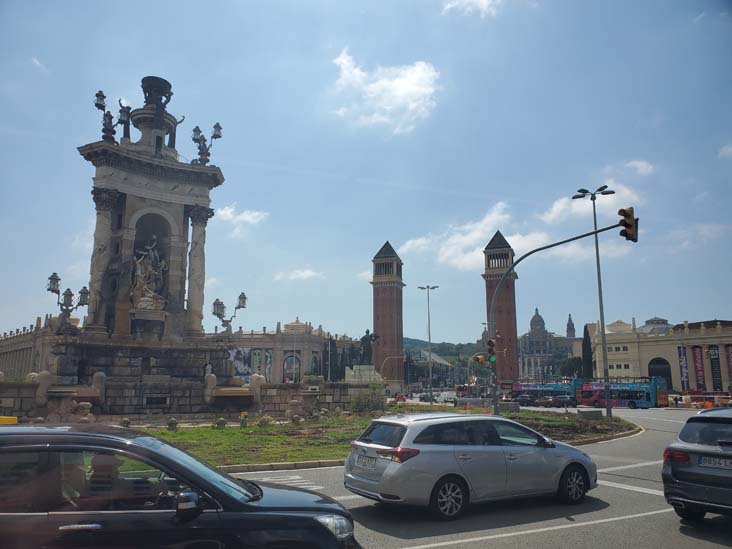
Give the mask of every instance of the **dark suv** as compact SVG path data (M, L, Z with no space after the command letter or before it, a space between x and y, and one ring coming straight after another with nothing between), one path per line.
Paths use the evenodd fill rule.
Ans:
M690 418L680 432L676 441L666 448L663 456L664 462L662 474L666 500L672 505L679 516L688 521L701 521L707 512L732 515L732 408L717 408L704 411Z
M177 448L147 434L126 429L85 425L71 426L0 427L0 545L3 549L37 547L230 548L360 548L353 536L353 521L348 511L339 503L325 496L301 489L249 482L226 475Z

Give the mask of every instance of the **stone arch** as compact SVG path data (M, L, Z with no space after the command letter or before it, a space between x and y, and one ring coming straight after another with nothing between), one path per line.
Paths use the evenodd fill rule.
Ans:
M289 353L283 361L283 382L299 383L301 378L301 362L300 358L297 354Z
M672 388L672 382L671 365L667 359L660 357L656 357L648 362L648 373L649 377L660 377L665 378L668 390Z
M141 208L134 213L130 219L129 227L134 229L139 221L141 217L151 214L159 215L167 221L169 229L169 237L180 237L181 233L180 228L171 214L164 209L152 206Z

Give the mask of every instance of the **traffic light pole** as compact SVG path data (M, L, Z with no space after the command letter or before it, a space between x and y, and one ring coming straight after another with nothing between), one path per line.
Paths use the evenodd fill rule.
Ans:
M490 340L496 338L495 313L495 305L499 294L505 280L521 261L538 252L553 248L567 243L591 236L620 227L625 226L621 222L560 241L531 250L512 263L502 275L497 284L490 301L488 316L488 336ZM494 363L494 383L493 400L494 414L500 415L498 391L498 382L497 363Z

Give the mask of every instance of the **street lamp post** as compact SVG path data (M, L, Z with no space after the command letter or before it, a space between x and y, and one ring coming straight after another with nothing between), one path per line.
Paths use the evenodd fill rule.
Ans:
M428 328L428 352L429 384L430 402L432 396L433 390L432 385L433 381L432 374L432 365L431 342L431 329L430 306L430 291L433 290L438 289L438 286L431 286L428 285L424 286L417 286L421 290L426 290L427 294L427 306Z
M236 316L239 309L246 308L248 299L245 293L241 292L238 299L234 314L228 319L226 319L226 305L220 300L218 298L214 300L212 314L218 318L227 333L231 331L231 323Z
M89 291L85 285L78 293L78 300L76 305L74 305L74 294L68 287L62 294L60 290L60 277L54 272L48 279L47 291L57 295L57 304L60 310L60 322L58 331L62 332L67 329L74 329L69 327L69 319L72 312L78 308L89 305Z
M610 400L609 379L609 373L607 351L604 314L599 247L597 231L596 199L597 195L611 195L616 193L612 190L608 189L608 185L602 185L594 193L581 187L572 198L575 199L581 199L589 196L592 202L593 212L595 250L596 254L596 265L599 307L601 338L604 380L604 389L606 405L606 417L612 417L612 409Z

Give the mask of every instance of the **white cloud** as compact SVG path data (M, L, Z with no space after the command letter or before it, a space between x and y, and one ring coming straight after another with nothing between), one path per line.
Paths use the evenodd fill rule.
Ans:
M641 202L641 198L634 190L612 179L608 179L603 183L616 193L612 195L599 196L596 202L598 215L607 217L617 215L618 209L631 206L638 206ZM589 198L575 200L567 197L563 197L554 201L548 210L539 216L542 221L549 224L557 223L567 217L588 216L592 214L592 206Z
M96 217L90 216L87 220L85 227L79 232L75 234L71 243L71 247L73 251L84 253L92 253L94 242L94 236L96 221Z
M273 280L277 281L286 280L305 280L313 278L322 278L324 274L310 269L295 269L288 272L279 272L275 273Z
M205 280L205 288L207 289L211 289L220 285L220 281L218 278L211 276L207 276Z
M409 240L400 246L397 251L399 255L406 254L423 252L429 249L432 244L432 239L429 237L417 237Z
M655 170L654 166L650 163L644 160L633 160L626 163L625 166L628 168L635 170L638 175L645 176L650 175Z
M477 12L481 18L490 17L496 17L498 9L503 0L446 0L443 5L442 15L444 15L453 10L458 11L465 15Z
M587 262L595 260L595 252L594 243L584 243L576 241L549 250L547 253L552 256L568 262ZM601 261L607 258L614 258L621 257L629 253L633 247L625 241L608 240L604 242L600 242L600 249Z
M349 120L357 126L364 127L380 125L390 128L393 134L410 133L419 121L428 118L436 105L435 95L440 74L431 63L418 61L411 65L388 67L379 67L372 72L365 71L356 64L352 57L345 48L333 62L340 68L339 77L335 84L335 91L340 98L348 103L331 111L338 117Z
M217 212L215 218L225 222L230 223L233 227L229 235L231 237L242 237L246 235L246 228L264 222L269 216L268 212L253 210L245 210L238 212L236 208L236 202L230 205L220 208Z
M693 18L693 22L696 24L697 24L705 17L706 13L705 11L701 11L697 16Z
M732 143L728 143L730 144L726 144L720 148L718 155L719 158L722 159L732 158Z
M667 238L671 245L668 249L672 253L677 253L681 250L685 250L699 246L699 244L722 238L729 234L732 234L732 225L727 225L715 223L700 223L694 225L689 229L675 229L669 232Z
M356 275L358 279L363 280L370 281L372 276L372 272L370 270L366 270L361 272Z
M501 227L506 225L510 219L505 202L498 202L491 208L481 220L451 227L440 243L438 251L438 262L447 265L463 270L469 270L480 269L483 265L483 249L495 232Z
M705 200L708 197L709 193L708 191L703 191L694 196L694 202L701 202Z
M32 57L30 61L33 66L39 73L43 74L47 74L49 73L49 69L37 58L36 57Z

